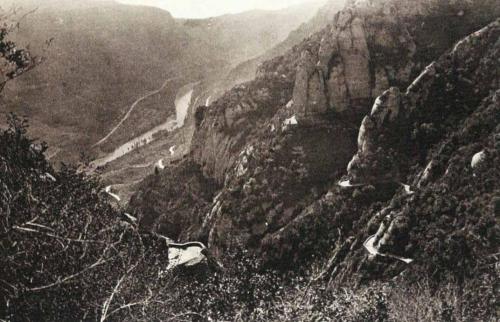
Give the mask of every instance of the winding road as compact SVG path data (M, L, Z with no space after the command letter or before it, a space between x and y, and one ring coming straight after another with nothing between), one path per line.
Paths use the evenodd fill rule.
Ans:
M404 190L407 195L411 195L415 193L412 189L413 188L409 185L402 183L399 184L404 188Z
M111 192L111 188L112 186L110 185L105 188L105 192L110 196L119 202L121 201L121 199L118 195Z
M178 77L174 77L167 79L160 88L151 92L150 92L136 100L131 106L125 115L115 127L103 138L98 142L91 147L94 147L100 145L106 141L112 134L118 130L123 123L127 120L138 104L142 101L156 94L157 94L164 89L169 82L175 79L180 78Z
M159 168L161 170L165 169L165 167L163 163L163 159L160 159L157 163L157 168Z
M47 179L53 182L57 182L56 178L52 175L50 173L46 172L46 173L40 176L42 180L47 180Z
M339 186L344 188L353 187L360 187L366 185L364 184L353 184L349 181L351 180L342 180L344 181L339 181L338 184Z
M351 180L342 180L338 182L338 185L343 188L351 188L360 187L368 185L369 184L362 184L364 183L357 184L353 184L349 181ZM411 195L415 193L415 191L413 191L411 186L403 183L398 182L398 183L404 190L407 195ZM392 181L382 181L382 183L385 183L390 182Z
M137 222L137 218L136 218L128 213L124 213L124 216L129 219L129 220L133 222Z
M410 264L413 260L413 259L397 256L392 254L380 253L378 249L375 245L376 239L376 235L372 235L364 242L363 246L367 249L369 253L375 256L377 255L379 256L392 258L405 262L406 264Z
M168 259L169 263L166 269L167 271L172 269L178 266L193 266L207 260L207 258L204 253L206 247L203 243L199 242L190 242L182 244L177 243L173 242L170 238L159 235L160 238L164 239L168 248Z

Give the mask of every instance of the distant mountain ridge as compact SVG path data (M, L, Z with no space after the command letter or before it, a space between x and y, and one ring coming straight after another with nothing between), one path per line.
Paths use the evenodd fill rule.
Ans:
M164 10L148 7L122 5L112 1L55 1L43 2L25 0L14 4L27 10L37 3L38 9L24 18L14 39L21 45L29 44L33 53L47 57L46 61L32 73L11 83L6 90L4 103L8 110L28 115L32 119L30 134L46 139L52 147L49 153L54 155L53 161L76 162L79 158L80 151L84 151L92 157L96 157L111 150L118 145L150 129L173 113L173 107L177 91L184 85L216 74L232 65L238 59L246 59L278 41L287 33L287 29L299 24L300 20L296 10L276 17L287 23L278 30L271 29L267 35L266 45L260 45L260 36L252 34L254 29L243 27L253 25L259 26L255 32L260 32L268 26L258 20L268 21L269 13L261 17L259 12L247 19L244 14L238 17L237 29L231 29L232 16L216 18L224 28L215 33L205 30L188 27ZM143 103L140 111L144 114L129 132L119 133L102 150L92 151L88 149L115 126L135 100L149 92L160 88L167 78L177 77L163 92ZM239 50L241 42L255 51ZM301 12L313 12L314 8L303 6ZM46 40L51 40L51 45L45 50ZM222 45L223 37L228 37L229 41ZM234 54L228 54L230 48Z
M297 28L290 32L288 36L282 41L259 56L246 61L242 62L229 71L227 75L221 80L220 87L215 89L218 93L214 96L219 96L236 84L252 80L256 75L259 65L266 61L276 57L282 55L293 47L299 44L305 39L327 26L331 21L336 13L342 9L345 4L345 0L329 0L322 5L311 19L303 23Z

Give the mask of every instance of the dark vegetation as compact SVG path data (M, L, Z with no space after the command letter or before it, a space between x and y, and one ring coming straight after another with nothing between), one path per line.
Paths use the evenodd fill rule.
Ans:
M183 240L187 237L182 233L183 228L192 226L201 227L201 223L197 214L203 211L207 205L211 202L218 187L215 182L204 177L196 164L190 162L172 166L145 179L139 188L140 192L131 199L130 204L131 209L138 210L138 200L145 201L142 214L148 214L140 217L140 224L142 230L149 231L156 231L175 240ZM162 194L158 194L150 187L155 187L159 185L163 187ZM161 216L167 207L175 210L170 213L169 216ZM176 181L176 185L169 184L165 177ZM180 194L184 198L177 198Z
M0 17L0 21L3 21L3 25L0 26L0 90L1 93L8 82L30 70L40 63L40 59L36 57L32 57L29 51L17 47L16 43L8 38L9 33L15 31L18 26L14 22L10 21L14 13L10 12L1 12Z
M128 321L142 320L205 321L209 318L216 320L262 321L287 318L308 320L312 315L328 318L352 317L353 321L384 313L386 309L367 293L358 299L362 306L354 305L351 296L358 297L351 292L347 295L331 291L311 294L307 292L307 280L302 277L284 276L275 272L261 270L257 259L244 254L228 254L224 273L208 271L202 268L189 272L164 273L164 269L168 263L165 244L153 236L141 233L133 226L120 219L120 214L107 203L100 192L102 188L97 179L87 177L68 165L56 171L46 162L43 153L47 147L26 137L26 122L11 115L9 121L10 127L0 134L1 231L0 244L2 263L0 271L0 318L9 321L36 321L43 320L58 321L93 320ZM353 308L342 308L341 303L349 303ZM45 173L51 173L56 181L49 179Z

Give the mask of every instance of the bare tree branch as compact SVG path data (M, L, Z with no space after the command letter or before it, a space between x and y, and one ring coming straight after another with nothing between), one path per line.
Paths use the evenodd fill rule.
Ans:
M32 292L40 291L43 290L57 286L58 286L83 274L88 271L94 268L107 262L108 261L101 258L98 261L86 268L79 272L66 277L55 282L50 284L33 288L27 289L27 291Z
M112 301L116 293L118 292L121 285L127 276L138 266L139 262L138 262L128 270L127 271L118 281L113 290L109 298L104 302L100 321L103 322L107 319L107 313L111 304Z

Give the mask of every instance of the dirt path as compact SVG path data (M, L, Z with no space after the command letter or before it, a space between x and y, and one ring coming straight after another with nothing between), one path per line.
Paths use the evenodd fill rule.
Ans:
M105 188L105 192L110 196L115 199L119 202L121 201L121 199L118 195L111 192L111 188L112 186L110 185Z
M378 249L375 245L376 237L376 235L372 235L363 244L370 254L375 255L392 258L402 261L408 264L409 264L414 261L412 260L414 259L405 258L390 254L380 253Z

